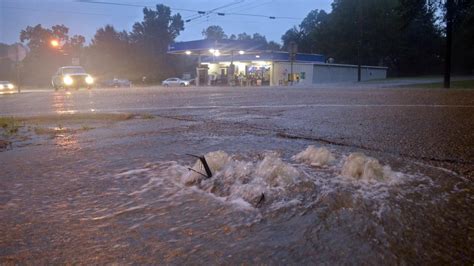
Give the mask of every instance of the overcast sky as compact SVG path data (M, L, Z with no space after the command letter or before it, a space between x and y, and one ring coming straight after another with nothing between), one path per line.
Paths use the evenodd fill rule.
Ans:
M241 16L233 15L219 16L215 14L197 19L185 24L185 29L176 40L181 41L202 39L201 31L209 25L221 25L227 34L246 32L251 34L257 32L266 36L268 40L281 41L281 37L286 30L299 23L312 9L323 9L330 12L332 0L198 0L175 0L153 1L140 0L136 1L130 0L101 0L99 1L148 6L154 6L158 3L162 3L172 8L181 9L201 10L206 11L229 4L237 3L228 7L219 9L219 12L228 12L265 15L277 17L275 20L261 17ZM116 29L130 31L134 23L142 20L142 8L138 7L86 3L70 0L0 0L0 42L11 44L19 41L19 32L27 26L39 24L48 27L58 24L63 24L70 28L70 35L79 34L85 36L88 43L98 28L108 24L113 25ZM194 16L196 12L176 10L172 13L179 12L184 19ZM291 17L296 19L278 19L278 17Z

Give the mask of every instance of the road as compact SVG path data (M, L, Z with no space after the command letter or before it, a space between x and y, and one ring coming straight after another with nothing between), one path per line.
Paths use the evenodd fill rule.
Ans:
M58 113L96 112L103 113L117 112L185 116L201 121L222 121L243 123L247 126L264 128L276 132L281 132L343 146L354 147L440 162L454 163L456 169L464 170L463 165L472 163L474 139L474 91L417 90L405 89L376 89L364 88L360 89L264 88L170 88L151 88L121 89L105 89L101 90L62 92L56 93L46 90L5 97L1 99L0 116L35 116ZM473 174L466 169L468 176Z
M20 137L10 137L11 147L0 152L2 164L0 214L2 223L0 261L59 263L72 262L101 263L154 262L203 263L209 261L219 263L247 261L257 263L284 261L291 263L311 263L320 254L319 261L357 262L386 260L394 263L443 262L473 262L472 240L465 236L472 233L472 216L468 213L473 203L472 184L474 173L474 90L430 90L403 88L381 88L375 84L355 87L348 86L239 88L216 87L208 88L171 88L153 87L122 89L101 89L53 92L48 89L0 96L0 115L25 118L30 129L20 129ZM415 178L395 187L364 186L351 184L344 188L340 182L321 185L321 175L338 176L340 165L334 165L334 173L295 166L300 173L307 171L316 185L287 191L300 200L300 205L281 209L272 204L259 212L238 210L172 184L162 183L169 177L155 178L171 170L170 161L192 166L193 160L187 153L200 155L219 150L256 164L267 151L276 151L284 162L309 145L329 148L341 163L349 153L360 152L376 158L396 171ZM83 115L81 123L54 120L57 115ZM59 133L41 134L38 127L59 128ZM315 228L315 221L321 221L323 216L330 229ZM130 114L133 118L119 119L102 115ZM289 233L296 226L307 230L293 235ZM363 237L356 237L348 226L352 224ZM287 195L278 194L276 202L286 202ZM308 207L322 201L329 208ZM418 218L415 208L426 218ZM383 190L387 198L380 199ZM377 212L376 218L366 218ZM76 252L67 249L77 246ZM234 168L233 176L240 176ZM354 210L351 215L343 210ZM274 230L281 231L276 238ZM313 198L325 194L325 198Z

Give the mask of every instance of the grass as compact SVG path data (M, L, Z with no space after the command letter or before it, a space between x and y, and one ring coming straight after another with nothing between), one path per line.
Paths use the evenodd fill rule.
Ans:
M17 134L22 126L28 125L28 128L33 130L34 133L38 135L54 135L60 133L70 132L71 133L83 131L87 131L97 128L92 125L101 125L104 123L108 124L137 118L142 119L154 119L156 116L149 114L141 114L143 115L127 113L78 113L74 114L66 114L48 115L28 117L0 117L0 135L7 136L11 136Z
M143 119L153 119L156 117L154 115L148 114L142 114L141 117Z
M474 89L474 80L463 80L459 81L451 81L451 88L454 89ZM403 85L402 87L416 88L435 89L439 89L443 88L443 82L439 82L435 83L418 84L408 85Z
M82 131L86 131L94 129L95 128L87 125L82 125L81 129Z
M13 135L17 133L20 127L20 123L18 119L16 119L13 117L0 117L0 128L2 128L5 134L8 135Z
M79 113L77 114L70 114L50 115L31 117L21 118L17 118L20 120L32 123L56 123L60 125L67 123L77 123L85 121L103 121L108 122L108 121L112 122L123 121L132 119L137 115L125 113L124 114L120 113L105 114L103 113Z

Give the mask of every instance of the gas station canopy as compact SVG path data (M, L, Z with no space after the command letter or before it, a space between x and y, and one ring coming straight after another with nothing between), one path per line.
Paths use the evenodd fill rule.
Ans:
M213 40L197 40L193 41L179 42L170 45L168 49L168 54L197 55L202 59L202 62L233 61L250 61L254 60L265 61L290 61L290 56L288 52L266 50L265 44L253 41L231 40L221 40L217 41ZM297 53L294 58L294 62L302 62L325 63L325 56L318 54L311 54Z
M261 43L252 41L232 40L194 40L196 41L178 42L174 43L169 46L168 53L173 54L184 54L188 55L192 54L197 55L211 55L209 56L222 55L243 54L248 53L259 53L265 51L265 45Z

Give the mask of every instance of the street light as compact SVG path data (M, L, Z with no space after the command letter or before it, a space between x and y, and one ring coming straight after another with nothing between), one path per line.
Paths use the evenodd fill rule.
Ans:
M59 46L60 45L58 40L54 39L50 41L51 46L54 48L58 48Z

